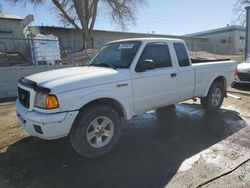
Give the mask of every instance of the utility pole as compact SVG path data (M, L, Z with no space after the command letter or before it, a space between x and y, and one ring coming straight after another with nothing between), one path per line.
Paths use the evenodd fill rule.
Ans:
M246 57L247 58L250 51L249 47L250 49L250 6L246 6L248 7L245 7L246 11L246 30L245 45L245 51L244 56L246 61Z
M31 50L32 54L31 52L32 58L33 66L36 66L37 65L36 56L35 46L34 45L33 35L31 32L30 40L31 38L30 43L31 41L30 45L31 43L30 47L31 45Z

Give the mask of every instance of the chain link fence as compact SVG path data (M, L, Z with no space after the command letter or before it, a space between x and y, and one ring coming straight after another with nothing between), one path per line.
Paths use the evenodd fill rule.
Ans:
M218 59L230 59L238 62L242 62L244 59L243 52L245 51L242 48L236 49L232 43L223 44L221 43L201 42L187 42L186 44L189 51L189 55L192 57L199 58Z
M0 38L0 67L17 66L26 66L49 65L86 65L90 60L98 51L94 49L82 50L78 50L74 51L69 48L67 49L61 47L61 42L57 39L46 39L32 38L30 37L26 39L18 38Z
M65 48L65 46L62 47L62 42L55 37L49 38L33 38L29 37L24 39L18 38L0 38L0 67L13 66L21 66L44 65L86 65L92 57L99 51L94 49L73 51L71 47ZM232 44L213 43L205 42L186 42L187 47L189 51L190 56L200 58L218 59L225 58L229 58L238 62L243 62L243 53L244 49L235 49Z

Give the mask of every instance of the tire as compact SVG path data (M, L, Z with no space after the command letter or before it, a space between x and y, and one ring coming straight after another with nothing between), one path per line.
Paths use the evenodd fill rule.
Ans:
M201 104L204 110L208 112L218 112L223 102L225 94L225 91L222 83L220 82L214 82L211 86L206 97L202 97L201 100Z
M71 143L74 149L82 156L89 158L95 158L103 155L107 153L112 150L117 143L119 139L121 131L121 123L120 118L117 112L112 108L108 106L102 106L92 105L88 107L81 110L76 119L71 130L69 135Z

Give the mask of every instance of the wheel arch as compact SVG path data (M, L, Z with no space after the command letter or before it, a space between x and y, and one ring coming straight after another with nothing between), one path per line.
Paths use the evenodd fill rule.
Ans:
M203 95L203 97L207 96L208 93L211 86L214 82L218 82L222 83L224 90L225 93L223 94L226 95L227 83L227 81L225 77L221 75L220 76L216 76L213 80L212 78L208 85L210 87L207 87Z
M80 108L80 110L82 110L91 106L96 105L103 105L111 107L118 112L119 116L122 118L127 119L127 113L125 109L121 103L115 99L106 97L102 98L100 98L94 99L90 101L89 101Z
M119 110L118 110L122 117L127 120L132 118L135 112L134 111L134 107L133 100L130 98L115 92L114 90L100 89L101 90L90 91L86 93L85 94L81 93L75 96L73 101L71 105L71 109L74 110L80 110L91 104L98 103L106 104Z

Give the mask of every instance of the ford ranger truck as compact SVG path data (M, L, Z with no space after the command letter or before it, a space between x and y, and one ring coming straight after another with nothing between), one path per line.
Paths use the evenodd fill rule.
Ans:
M190 59L188 55L187 48L183 40L162 38L138 38L132 39L120 40L108 43L101 50L90 62L88 66L66 68L39 73L20 79L18 85L18 98L16 102L16 112L20 124L30 135L48 140L69 136L71 142L74 149L83 156L90 158L98 157L110 151L117 143L119 139L121 131L121 119L129 120L134 116L149 110L162 108L189 99L200 98L201 104L205 111L210 112L215 112L219 110L226 95L226 89L234 80L234 75L236 67L236 63L229 60L216 60Z

